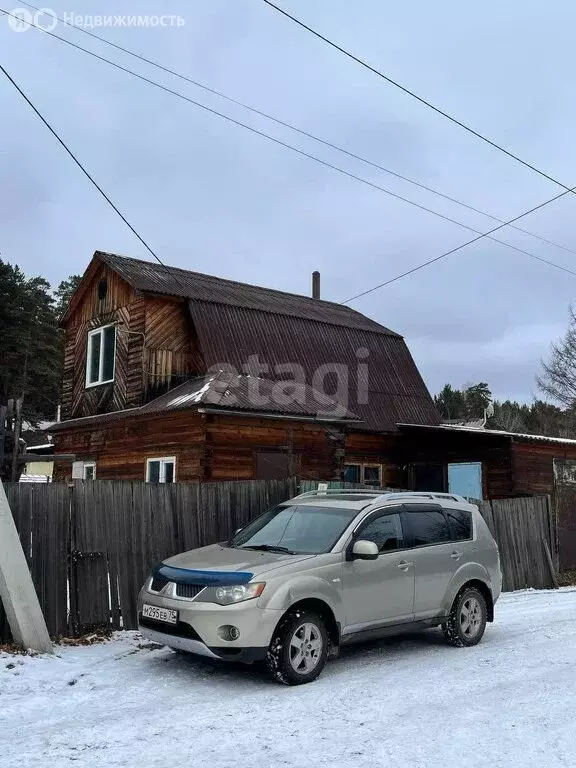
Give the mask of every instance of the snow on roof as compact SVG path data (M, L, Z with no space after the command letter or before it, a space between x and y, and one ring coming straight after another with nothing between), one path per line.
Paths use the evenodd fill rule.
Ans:
M445 424L435 426L431 425L409 424L398 424L399 427L413 427L426 429L452 431L499 436L553 443L567 444L576 446L576 439L563 438L523 433L517 433L500 430L496 430Z
M169 407L179 407L185 404L190 404L202 402L203 395L209 391L212 383L216 377L212 377L206 381L206 383L196 391L171 399L167 405Z

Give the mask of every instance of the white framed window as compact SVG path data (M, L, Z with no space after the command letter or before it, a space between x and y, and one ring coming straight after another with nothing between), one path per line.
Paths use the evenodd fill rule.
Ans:
M162 457L160 458L153 458L147 459L146 468L146 481L154 483L175 483L175 475L176 457Z
M369 486L379 488L382 486L382 465L378 464L362 464L362 483Z
M86 387L90 387L114 381L115 367L116 337L116 325L107 325L88 332L86 371Z
M72 480L96 480L96 461L83 461L81 460L72 462Z
M360 463L347 463L344 467L344 481L352 483L365 485L378 488L382 486L382 464Z
M91 481L96 479L96 462L84 462L83 469L83 479L86 480Z

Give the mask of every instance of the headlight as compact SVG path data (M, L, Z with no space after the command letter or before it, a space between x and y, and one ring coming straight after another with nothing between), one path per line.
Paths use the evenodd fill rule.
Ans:
M266 583L249 583L244 585L221 586L211 590L206 590L205 594L205 598L211 601L212 595L215 602L222 605L229 605L259 597L262 593ZM206 595L208 591L213 594Z

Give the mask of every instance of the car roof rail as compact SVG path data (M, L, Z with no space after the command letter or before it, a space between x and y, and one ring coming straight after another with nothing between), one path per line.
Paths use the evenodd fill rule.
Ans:
M339 495L370 495L376 497L380 496L380 490L368 488L364 489L349 489L330 488L326 489L316 489L304 492L292 498L298 499L308 497Z
M396 492L388 492L381 494L377 497L376 501L383 501L388 499L409 498L452 501L469 504L469 501L461 495L447 493L437 492L411 491L398 491Z

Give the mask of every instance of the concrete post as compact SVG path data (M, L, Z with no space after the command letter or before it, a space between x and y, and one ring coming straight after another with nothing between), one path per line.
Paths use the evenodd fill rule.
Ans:
M31 576L3 486L0 480L0 595L15 642L26 648L45 653L53 653L53 649Z

